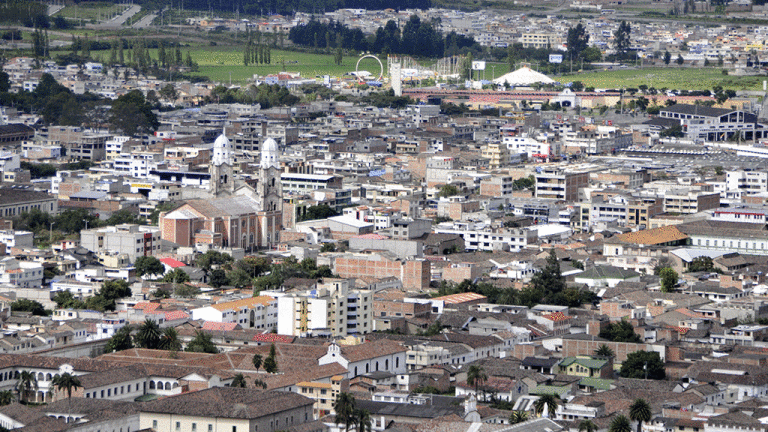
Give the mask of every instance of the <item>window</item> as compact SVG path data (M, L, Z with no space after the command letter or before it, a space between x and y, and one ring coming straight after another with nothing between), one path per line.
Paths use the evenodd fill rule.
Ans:
M181 427L180 421L179 423L178 420L175 424L175 429L176 431L180 431Z
M192 423L191 431L192 430L194 432L197 430L197 426L196 423Z
M152 423L152 427L153 429L157 429L158 424L157 420L153 420Z
M212 424L208 424L208 432L212 432L213 430L213 426Z
M237 432L237 426L232 426L232 432Z

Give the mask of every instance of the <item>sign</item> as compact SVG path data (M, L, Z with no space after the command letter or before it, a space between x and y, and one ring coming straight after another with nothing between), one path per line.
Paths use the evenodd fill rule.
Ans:
M549 62L552 63L562 63L563 59L563 55L561 54L550 54L549 57Z
M484 61L473 61L472 64L472 70L485 70L486 66L486 62Z

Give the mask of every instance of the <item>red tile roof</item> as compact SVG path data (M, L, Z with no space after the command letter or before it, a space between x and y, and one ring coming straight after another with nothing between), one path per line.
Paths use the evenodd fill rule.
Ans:
M164 258L160 259L160 262L172 268L174 268L183 267L187 265L182 262L172 258Z
M564 321L569 319L573 317L569 316L568 316L561 312L555 312L543 316L543 317L555 322Z
M207 321L203 323L202 330L219 331L231 331L235 329L238 325L237 323L224 323Z
M146 312L150 312L156 310L160 305L159 303L145 302L138 302L134 307L134 309L142 310Z
M295 340L295 336L286 335L282 335L271 333L265 333L261 334L258 334L253 337L253 341L264 343L286 343L290 344Z

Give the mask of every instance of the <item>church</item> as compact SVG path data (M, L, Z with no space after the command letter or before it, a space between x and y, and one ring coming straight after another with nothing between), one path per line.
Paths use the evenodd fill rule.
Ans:
M160 214L159 221L162 239L187 247L206 245L215 248L225 247L242 248L248 251L273 248L279 240L279 233L282 228L282 188L280 180L279 154L277 144L272 138L268 139L262 144L258 180L255 189L247 184L238 184L233 175L232 146L224 131L214 142L212 158L209 167L211 178L209 186L212 198L191 200L171 211Z

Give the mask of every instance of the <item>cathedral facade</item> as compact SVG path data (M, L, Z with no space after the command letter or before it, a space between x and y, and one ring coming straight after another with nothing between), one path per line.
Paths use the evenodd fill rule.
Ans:
M209 186L212 198L192 200L169 212L161 213L159 220L162 239L190 248L197 245L208 245L212 247L223 247L242 248L248 251L273 248L279 240L279 233L282 228L282 188L280 180L279 154L276 142L272 139L268 139L262 144L258 180L255 189L245 184L239 185L233 175L231 145L224 132L214 141L213 154L209 168L211 178Z

